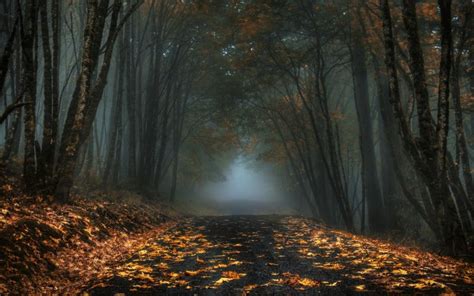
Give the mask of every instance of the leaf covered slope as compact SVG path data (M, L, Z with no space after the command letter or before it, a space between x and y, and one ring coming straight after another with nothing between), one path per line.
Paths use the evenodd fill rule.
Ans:
M143 245L150 237L154 237L173 220L158 205L147 205L140 203L132 204L75 198L73 203L65 205L38 203L36 198L17 196L12 186L3 185L2 190L7 197L0 201L0 295L9 292L47 294L56 293L73 292L85 282L108 270L111 263L122 258Z

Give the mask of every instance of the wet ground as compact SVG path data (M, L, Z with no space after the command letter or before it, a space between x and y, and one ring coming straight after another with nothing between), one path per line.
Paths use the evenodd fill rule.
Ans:
M364 292L380 294L389 293L435 293L450 292L469 293L474 291L472 266L447 258L401 248L382 242L327 229L309 220L285 216L217 216L188 218L176 227L169 230L155 241L115 267L112 275L95 280L86 291L92 295L245 295L310 295L319 294L344 295Z

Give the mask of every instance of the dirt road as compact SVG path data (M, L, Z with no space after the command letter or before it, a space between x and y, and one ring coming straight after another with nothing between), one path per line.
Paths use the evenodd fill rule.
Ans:
M155 295L243 295L247 294L266 295L310 295L317 294L346 295L360 292L385 293L410 293L415 292L428 293L455 292L467 293L473 291L473 266L455 260L397 246L383 242L328 229L309 220L294 217L276 216L220 216L210 217L187 218L176 227L171 229L131 257L114 267L112 276L94 281L86 291L92 295Z

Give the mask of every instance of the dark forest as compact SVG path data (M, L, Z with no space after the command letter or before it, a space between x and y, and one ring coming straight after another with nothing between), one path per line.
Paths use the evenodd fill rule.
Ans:
M474 60L474 2L468 0L10 0L0 0L0 294L11 295L342 295L362 293L381 294L474 294Z

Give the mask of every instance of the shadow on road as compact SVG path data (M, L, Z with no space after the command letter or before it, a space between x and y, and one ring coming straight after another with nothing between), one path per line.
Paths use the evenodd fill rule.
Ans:
M312 295L316 293L335 295L345 295L360 292L382 293L393 292L411 293L415 292L436 293L454 290L468 292L470 285L462 279L457 266L421 266L416 254L399 252L389 245L341 232L329 230L308 220L294 217L272 215L268 216L223 216L201 217L188 219L175 228L170 230L130 258L114 268L110 275L91 284L87 291L91 295L108 295L119 293L130 295L243 295L247 294L268 295Z

